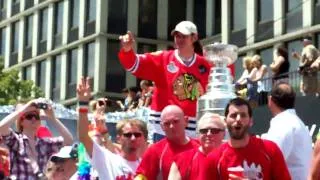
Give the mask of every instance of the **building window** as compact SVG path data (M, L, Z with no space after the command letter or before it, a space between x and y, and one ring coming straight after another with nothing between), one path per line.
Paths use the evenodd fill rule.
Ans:
M52 89L51 98L53 101L57 101L60 100L60 90L61 72L61 55L58 55L53 58L52 69Z
M44 60L40 61L37 65L37 86L41 88L44 93L46 90L46 83L47 85L46 80L46 60Z
M244 69L243 66L243 58L246 56L244 55L239 55L237 59L234 64L236 70L235 73L235 82L240 78L242 74Z
M314 24L320 24L320 0L318 0L314 1L315 5L314 3L314 9L315 7L314 12Z
M293 58L291 55L294 51L296 51L301 54L302 48L303 50L303 45L300 39L299 40L295 40L288 42L287 43L288 55L290 66L290 71L292 71L297 70L297 69L299 66L299 61Z
M32 41L33 25L33 15L28 16L26 17L25 26L25 47L31 47L32 45Z
M54 25L54 47L57 47L61 45L62 43L62 39L63 21L63 2L61 1L57 3L56 2L55 6Z
M16 53L18 52L19 40L19 21L15 22L12 25L12 44L11 48L12 46L11 52Z
M86 3L87 1L86 6L87 4L86 11L86 21L88 22L95 21L96 19L96 0L87 0Z
M154 38L158 37L157 36L157 0L139 0L139 16L138 33L139 37Z
M34 0L25 0L25 9L28 9L34 5Z
M23 70L23 79L26 80L31 80L32 78L31 79L31 74L32 68L31 70L31 65L24 67Z
M40 26L39 24L40 30L40 37L39 35L40 39L39 37L40 42L42 41L46 41L47 39L48 23L48 8L44 8L46 9L42 9L40 12Z
M269 66L273 61L273 47L269 47L269 48L262 49L258 51L258 53L261 57L263 64L265 64L268 68Z
M259 0L257 6L258 4L258 14L257 21L258 21L256 33L256 41L260 41L272 38L273 36L273 26L274 22L273 20L274 16L273 9L273 0Z
M18 13L19 11L20 13L20 0L13 0L12 3L12 10L11 14L12 16Z
M7 0L0 0L0 21L6 19L6 15L7 11L6 12L7 6Z
M109 0L108 3L108 33L115 34L124 34L127 30L127 19L128 5L128 1L126 0ZM115 25L116 23L116 27Z
M246 28L246 0L233 0L231 1L232 7L232 21L231 25L233 31L241 30Z
M212 2L213 6L214 13L213 15L212 22L213 20L212 27L212 31L213 29L212 35L220 34L221 32L221 0L216 0Z
M55 19L54 34L60 34L62 33L63 17L63 2L59 2L55 4L55 15L54 17Z
M85 52L84 67L84 71L83 73L85 77L90 77L91 79L91 88L93 89L94 76L95 68L95 42L92 42L85 45Z
M317 35L316 33L316 38L317 42L316 46L319 50L320 48L320 33L318 33Z
M232 31L230 37L230 42L240 47L245 45L246 43L246 0L231 0L231 9L232 7L231 14L232 19L231 22L231 27Z
M186 20L186 0L172 0L168 1L168 40L173 40L173 37L171 36L171 32L180 21Z
M194 15L193 13L194 20L193 20L194 22L197 26L197 28L200 40L206 36L206 1L204 0L197 1L194 1Z
M138 43L138 47L137 51L140 55L141 54L149 52L155 52L157 50L157 46L154 44L148 44L142 43Z
M70 29L74 28L78 28L79 24L79 2L81 1L77 0L70 0L70 4L69 8L70 16L69 14L70 20Z
M119 42L116 40L108 40L107 51L107 65L106 69L107 73L106 82L106 91L113 92L121 92L122 89L125 88L126 80L126 73L124 69L121 65L118 59L117 52L119 48Z
M302 0L286 0L285 3L285 8L286 16L285 20L286 30L287 34L289 32L297 31L295 30L302 28Z
M78 51L77 49L73 49L68 52L68 63L67 70L68 68L67 88L67 96L68 98L72 97L76 97L76 93L77 77L77 73L78 55Z
M5 41L6 43L6 38L5 33L6 35L6 29L4 28L2 29L0 29L0 56L4 56L5 54L5 43L6 45Z

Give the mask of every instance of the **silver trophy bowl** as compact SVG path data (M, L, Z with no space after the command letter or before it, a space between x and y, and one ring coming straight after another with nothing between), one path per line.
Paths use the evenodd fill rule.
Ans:
M197 119L198 119L207 112L215 113L221 115L219 116L224 116L224 111L226 106L230 99L232 99L236 97L234 90L233 79L231 75L230 70L226 67L231 64L232 64L236 61L238 54L238 47L234 45L225 44L219 43L213 43L215 44L210 44L203 47L203 53L206 60L215 65L211 68L206 93L199 98L197 104Z

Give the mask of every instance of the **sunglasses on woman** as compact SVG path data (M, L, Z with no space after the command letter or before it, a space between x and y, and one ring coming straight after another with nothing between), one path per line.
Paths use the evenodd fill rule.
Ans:
M212 134L218 134L220 132L225 131L223 129L215 128L204 128L199 130L200 134L207 134L209 132Z
M36 120L40 120L40 115L39 114L34 112L35 113L27 113L22 116L24 119L28 120L32 120L34 117Z

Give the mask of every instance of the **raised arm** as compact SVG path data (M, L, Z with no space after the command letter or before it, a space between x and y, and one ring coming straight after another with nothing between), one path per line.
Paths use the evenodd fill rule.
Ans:
M60 120L56 118L53 110L51 105L48 105L48 108L44 110L45 113L48 118L47 120L51 121L52 125L56 128L60 136L61 135L63 137L64 141L64 145L71 145L73 143L73 139L72 135L68 129L66 128Z
M19 108L15 111L8 115L2 120L0 122L0 134L3 135L8 135L10 131L9 130L10 128L20 116L22 113L30 111L35 110L37 109L35 105L34 100L31 100L26 104Z
M78 84L77 91L77 97L79 101L79 105L78 109L79 117L77 124L78 134L79 139L84 145L91 158L92 155L93 147L93 143L91 138L89 137L88 132L88 127L90 123L88 120L88 104L91 97L91 92L89 82L89 78L86 79L82 76L80 84Z

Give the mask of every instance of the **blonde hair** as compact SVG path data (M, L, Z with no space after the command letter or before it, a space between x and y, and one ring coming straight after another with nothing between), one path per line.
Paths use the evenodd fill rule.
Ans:
M204 114L199 120L197 124L197 132L199 132L199 128L200 124L202 124L206 122L214 122L214 124L218 127L222 129L226 129L226 124L221 116L217 114L208 112Z
M252 66L252 57L251 56L247 56L243 58L243 64L246 68L249 72L253 67Z

